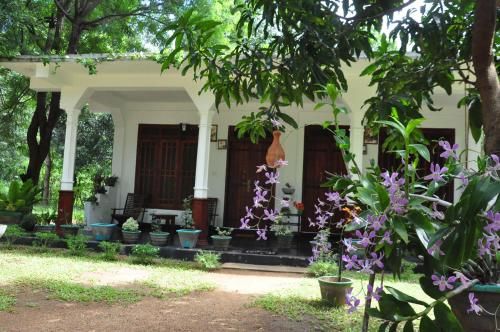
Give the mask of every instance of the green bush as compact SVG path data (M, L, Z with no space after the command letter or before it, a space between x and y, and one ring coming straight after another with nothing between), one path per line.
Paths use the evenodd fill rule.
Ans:
M143 245L137 245L133 248L131 253L132 261L137 264L151 264L153 263L155 258L159 257L159 248L153 246L149 244L145 244Z
M31 213L27 213L29 214L24 215L21 221L20 225L24 230L29 231L33 231L38 221L37 216Z
M120 248L120 244L119 243L103 241L104 242L99 243L99 248L103 251L101 257L103 259L109 261L113 261L117 260L117 256L119 252Z
M319 260L320 261L313 262L308 268L308 274L311 276L315 277L319 277L329 275L336 275L338 271L337 266L333 261Z
M221 255L217 253L209 251L201 251L196 254L195 259L195 260L202 269L212 271L210 270L215 270L219 269L221 265L220 261Z
M3 236L3 239L5 239L6 247L8 249L12 249L12 247L16 240L24 235L25 235L25 233L24 229L17 225L9 225L6 230Z
M59 237L54 233L40 232L35 234L35 239L33 243L33 245L39 249L40 251L44 251L54 243L59 240Z
M83 256L86 254L87 244L87 239L85 236L81 235L77 235L71 237L66 240L67 245L69 254L73 256Z

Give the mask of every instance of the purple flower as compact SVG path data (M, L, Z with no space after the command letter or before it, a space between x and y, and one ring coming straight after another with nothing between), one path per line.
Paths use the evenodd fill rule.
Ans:
M265 216L263 218L264 220L268 220L272 222L274 222L276 219L278 215L278 212L276 210L266 209L263 211Z
M326 192L325 195L326 196L326 200L330 202L334 202L335 209L336 208L340 208L341 204L340 205L341 198L340 194L337 192Z
M250 220L245 217L244 217L240 219L241 224L240 229L250 229L250 226L248 224Z
M469 283L470 281L470 279L468 278L462 273L458 271L456 271L454 272L456 279L460 280L460 283L463 285L465 285Z
M489 233L497 232L500 231L500 212L494 212L491 210L486 213L486 217L489 221L488 225L484 227L484 230Z
M366 248L367 246L375 244L370 240L373 239L375 236L375 232L373 231L369 233L366 231L362 233L358 230L357 230L355 234L361 240L360 243L362 246Z
M273 118L270 119L270 120L273 126L274 127L278 128L282 126L282 124L277 120Z
M482 309L478 304L478 300L473 292L470 292L468 296L470 304L470 308L467 311L467 313L469 313L473 312L478 315L482 310Z
M266 172L265 175L268 180L266 180L265 184L275 184L279 183L279 172Z
M391 175L388 170L385 172L381 174L381 175L384 180L382 184L387 187L394 188L392 187L396 187L398 188L403 185L405 181L404 178L398 179L396 178L400 175L396 172L393 172Z
M447 158L452 157L456 160L458 160L457 150L459 146L458 144L453 144L453 146L452 147L448 141L444 141L440 140L438 144L442 147L444 151L440 154L440 157Z
M389 231L386 231L383 236L381 240L381 244L382 243L384 242L390 245L394 243L393 242L391 239L391 234L393 234Z
M352 293L352 289L346 293L345 301L348 306L349 306L348 313L351 313L357 310L357 309L360 304L360 300L351 294Z
M404 192L403 192L399 190L395 192L390 194L390 196L391 210L395 213L400 215L405 213L406 211L406 207L409 201L406 198Z
M382 287L377 287L374 292L373 289L373 288L369 283L367 286L367 293L366 300L368 300L372 298L376 300L377 301L379 301L381 297L380 293L381 293L383 289Z
M480 239L478 239L478 255L481 256L481 257L486 255L491 256L492 254L489 247L489 243L488 242L484 243L484 238Z
M253 215L253 211L251 207L250 209L247 205L245 208L246 208L246 213L245 218L252 219L256 216Z
M348 270L354 269L358 269L359 268L358 263L357 255L354 255L351 257L347 255L343 255L342 257L342 261L343 261L346 263L345 268Z
M349 253L354 252L358 249L354 247L352 243L352 239L350 238L345 238L347 239L343 239L342 242L346 247L346 251Z
M257 240L267 240L267 234L266 236L267 227L262 228L264 229L257 229L257 233L258 237Z
M288 161L280 159L275 162L275 167L279 167L286 166L288 165Z
M492 174L498 171L500 171L500 158L495 154L491 154L490 157L494 164L492 166L488 166L487 168L488 172Z
M469 182L468 178L465 173L466 172L460 172L457 176L457 178L461 180L463 185L466 186L467 186Z
M427 249L427 251L429 254L429 255L433 256L437 253L440 255L445 255L445 254L440 248L440 247L442 244L442 240L437 240L431 247Z
M379 257L376 253L373 252L369 254L372 258L372 264L377 266L378 268L382 269L384 268L384 264L383 264L382 260L384 256L384 253L381 253Z
M290 206L290 200L288 199L282 199L280 202L281 206L287 208L291 207Z
M366 260L360 260L358 261L360 269L359 272L364 273L372 274L375 272L372 270L372 266L373 268L371 261L368 259L364 259Z
M424 180L431 180L436 182L443 181L444 181L442 175L448 171L448 168L446 167L441 168L438 164L431 163L430 168L431 174L428 175L424 177Z
M434 274L430 277L433 281L433 285L438 286L439 290L443 292L447 289L453 289L454 287L451 283L455 282L456 281L456 277L450 276L452 277L447 278L443 275L439 277L438 275Z
M440 220L444 220L445 218L444 213L438 210L437 209L437 204L435 201L432 205L432 210L430 214L431 217Z
M267 166L265 164L263 165L257 166L257 170L256 173L261 173L259 172L265 171L267 170Z
M369 226L373 228L373 230L377 232L378 231L382 228L385 221L387 221L387 218L385 214L384 214L380 216L375 216L369 215L367 218L367 219Z

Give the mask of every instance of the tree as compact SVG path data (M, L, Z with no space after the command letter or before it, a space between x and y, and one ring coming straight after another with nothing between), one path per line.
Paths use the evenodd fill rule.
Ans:
M496 129L500 124L500 88L494 54L498 54L499 34L496 29L497 7L495 0L474 1L470 0L425 0L420 9L422 15L420 21L413 18L410 7L416 0L399 1L337 0L317 1L309 0L275 1L251 0L235 6L234 10L239 19L236 29L236 38L231 46L211 43L211 37L218 25L215 21L189 11L176 22L168 27L172 32L165 45L175 44L173 52L164 60L164 68L174 65L184 70L193 69L194 78L206 81L203 90L211 90L216 96L216 105L247 102L251 98L259 98L268 104L267 108L253 116L244 118L241 128L260 128L267 118L280 118L294 127L296 122L281 111L280 107L292 104L302 105L304 96L314 99L325 95L317 92L321 86L332 83L341 91L349 88L342 68L355 61L363 54L373 61L363 74L371 76L371 84L377 85L377 94L365 102L367 109L365 120L373 127L375 120L386 120L394 109L403 121L419 117L423 104L438 112L431 97L438 86L451 95L453 82L467 83L467 97L461 102L469 105L472 126L476 135L484 119L485 149L487 153L499 152L500 146L500 132ZM383 30L384 21L395 27L379 44L376 38ZM388 41L402 45L396 50L389 50ZM261 130L252 137L263 136ZM183 54L178 62L177 54ZM411 50L415 55L406 55Z

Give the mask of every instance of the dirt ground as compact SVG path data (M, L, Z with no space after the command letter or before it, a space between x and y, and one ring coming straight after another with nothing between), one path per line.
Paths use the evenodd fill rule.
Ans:
M252 308L248 306L256 295L291 286L300 282L299 276L290 274L263 272L225 271L210 274L206 277L217 285L216 291L189 294L191 295L165 300L147 297L136 303L127 305L96 303L87 304L71 303L48 299L46 294L40 291L27 290L17 294L17 302L12 313L0 312L0 332L29 331L168 331L307 331L314 330L307 321L293 321L257 308ZM124 277L117 273L116 278L119 279Z

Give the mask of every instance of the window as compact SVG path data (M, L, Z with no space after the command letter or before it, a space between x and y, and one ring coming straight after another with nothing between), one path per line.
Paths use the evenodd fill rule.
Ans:
M135 193L143 197L145 208L182 209L182 199L193 194L195 178L198 132L198 126L188 125L182 127L178 125L148 125L140 124L138 134L135 187Z

